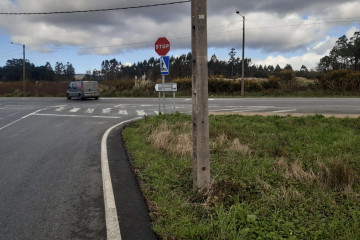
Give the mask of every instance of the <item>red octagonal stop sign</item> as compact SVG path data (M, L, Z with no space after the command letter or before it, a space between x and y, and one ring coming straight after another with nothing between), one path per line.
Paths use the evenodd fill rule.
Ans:
M158 55L162 56L166 56L166 55L170 50L170 43L167 38L163 37L160 37L155 43L155 50L158 54Z

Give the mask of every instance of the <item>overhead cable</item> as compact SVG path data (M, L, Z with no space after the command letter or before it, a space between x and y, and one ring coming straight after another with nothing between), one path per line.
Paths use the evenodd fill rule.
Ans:
M183 3L191 2L191 0L184 0L182 1L173 2L154 4L144 5L128 7L111 8L105 9L100 9L84 10L64 11L43 12L0 12L0 15L42 15L61 14L67 14L82 13L101 12L110 11L114 11L132 9L144 8L162 6L178 4Z

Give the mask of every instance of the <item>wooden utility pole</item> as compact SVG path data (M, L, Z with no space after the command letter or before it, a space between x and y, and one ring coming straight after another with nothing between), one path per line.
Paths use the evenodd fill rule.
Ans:
M201 191L205 191L209 189L210 185L210 162L209 139L209 127L208 104L208 65L207 42L207 0L191 0L191 15L192 19L191 23L192 27L192 56L193 60L192 67L192 99L193 135L193 188Z

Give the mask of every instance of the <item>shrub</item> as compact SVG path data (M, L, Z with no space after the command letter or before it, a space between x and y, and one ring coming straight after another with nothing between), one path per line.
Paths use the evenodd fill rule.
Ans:
M277 77L273 75L272 75L265 81L261 82L261 86L265 89L267 90L270 89L280 89L280 78Z
M318 85L322 90L344 91L356 91L360 90L360 73L358 72L354 72L347 70L336 70L331 72L322 74L317 77Z
M295 74L293 70L284 70L279 73L279 77L281 82L288 85L292 84L292 83L295 78Z
M247 80L245 86L246 91L253 92L258 92L263 90L263 88L261 84L260 84L258 80L257 80L251 79L253 80Z

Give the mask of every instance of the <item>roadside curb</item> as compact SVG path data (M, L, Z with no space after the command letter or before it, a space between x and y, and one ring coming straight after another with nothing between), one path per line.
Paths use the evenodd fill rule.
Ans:
M113 189L114 203L116 207L117 218L119 226L119 234L121 230L120 238L112 238L115 239L125 239L148 240L157 239L157 238L151 227L151 223L147 206L146 201L141 192L140 187L129 160L129 156L123 143L122 133L123 129L141 118L136 118L116 125L112 128L107 137L107 146L109 170Z

